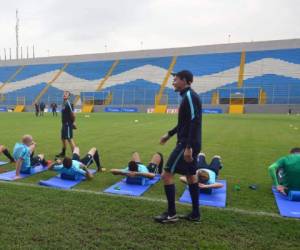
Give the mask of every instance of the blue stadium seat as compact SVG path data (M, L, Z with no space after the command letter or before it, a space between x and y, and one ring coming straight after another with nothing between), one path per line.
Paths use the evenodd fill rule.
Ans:
M286 104L291 103L300 104L300 72L290 72L300 65L300 49L282 49L278 50L254 51L246 52L246 73L242 91L246 98L258 98L260 89L266 93L268 104ZM106 98L110 92L113 97L111 105L154 105L156 96L160 89L163 80L172 60L170 57L153 57L137 59L130 59L120 60L101 91ZM205 88L199 88L198 93L204 104L211 104L213 93L218 90L221 98L230 98L230 89L237 88L238 71L241 55L239 51L229 53L215 53L195 55L178 56L173 71L188 69L194 73L197 86L203 84ZM7 97L0 103L15 105L17 97L26 96L26 104L30 104L51 78L48 76L37 81L34 86L28 87L26 81L18 90L10 91L17 88L19 81L26 80L30 83L30 78L39 75L61 69L64 64L59 64L28 65L20 72L12 82L7 84L1 91ZM98 80L102 79L113 65L114 61L108 60L106 61L97 61L70 63L64 71L76 78L71 81L84 81L93 83L93 88L80 90L74 83L74 92L94 91ZM51 85L41 100L47 103L53 102L62 103L63 89L56 88L68 83L60 82L64 84ZM16 72L20 66L8 66L0 67L0 82L5 82ZM178 105L181 99L169 84L162 93L168 96L168 105ZM234 69L232 78L221 77L223 73ZM276 63L282 64L281 73L276 71ZM247 65L258 64L249 71L247 71ZM209 86L208 78L216 85ZM67 87L72 90L72 82ZM150 72L142 72L146 68ZM9 88L9 84L14 84L13 87ZM84 83L78 86L88 86ZM218 73L218 77L213 76ZM202 78L207 81L202 82Z
M111 67L113 63L113 61L97 61L95 62L90 62L70 63L68 66L65 70L65 72L69 73L75 77L87 80L95 80L103 78L107 73Z

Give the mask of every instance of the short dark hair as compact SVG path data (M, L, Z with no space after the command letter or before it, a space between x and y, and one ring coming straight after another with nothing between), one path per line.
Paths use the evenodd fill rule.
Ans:
M128 163L128 167L129 171L138 172L138 166L137 162L133 161L131 161Z
M300 153L300 148L298 147L294 147L296 148L292 148L290 151L291 154Z
M209 179L209 175L207 171L203 170L199 170L198 173L198 182L204 184L206 184Z
M188 84L190 85L193 81L193 74L188 70L183 70L181 71L180 71L176 73L171 73L174 77L176 76L180 78L181 80L185 80L187 83Z
M63 160L63 166L66 168L70 168L72 165L72 159L68 157L65 157Z

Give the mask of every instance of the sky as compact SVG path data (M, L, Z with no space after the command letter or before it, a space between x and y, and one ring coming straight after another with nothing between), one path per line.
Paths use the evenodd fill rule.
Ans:
M18 8L20 23L19 36L20 44L23 48L23 57L26 57L26 47L29 46L29 56L32 57L32 48L34 44L36 57L112 52L133 50L181 47L213 44L299 38L300 38L300 0L150 0L111 0L107 1L99 0L11 0L2 2L0 10L0 57L4 59L4 48L8 52L11 47L13 59L16 53L15 25L16 21L15 13Z

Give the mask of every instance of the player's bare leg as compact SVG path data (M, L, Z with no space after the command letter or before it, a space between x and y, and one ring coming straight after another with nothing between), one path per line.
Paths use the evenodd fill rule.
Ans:
M141 159L139 153L138 152L134 152L132 155L132 161L138 162L141 163Z
M97 167L97 171L99 172L103 172L107 170L101 166L100 156L98 151L97 148L94 147L90 149L88 153L88 154L92 156L95 163Z

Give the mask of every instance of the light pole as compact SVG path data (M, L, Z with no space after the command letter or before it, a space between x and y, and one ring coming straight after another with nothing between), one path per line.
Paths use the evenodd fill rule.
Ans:
M15 28L16 36L16 59L19 59L19 23L18 10L16 10L16 24Z

